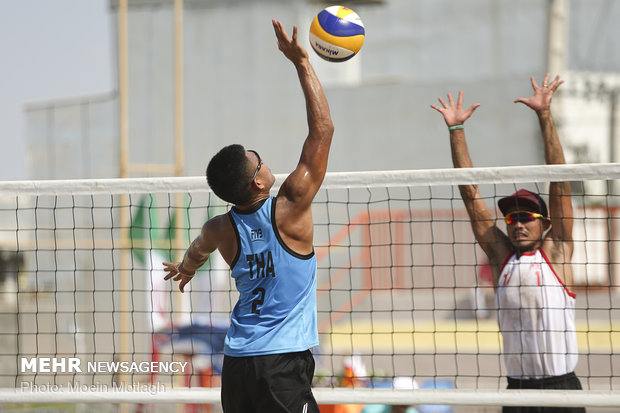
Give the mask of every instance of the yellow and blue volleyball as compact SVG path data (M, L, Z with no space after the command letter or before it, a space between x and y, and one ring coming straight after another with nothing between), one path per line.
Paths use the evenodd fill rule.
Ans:
M313 49L320 57L328 61L335 62L342 62L350 59L360 51L365 39L365 31L364 26L359 16L352 10L346 7L340 6L330 6L319 12L314 18L310 28L310 42Z

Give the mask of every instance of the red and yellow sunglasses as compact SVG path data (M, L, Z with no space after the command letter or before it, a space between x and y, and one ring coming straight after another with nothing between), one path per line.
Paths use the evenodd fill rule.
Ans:
M545 217L541 214L529 211L514 211L504 216L505 223L509 225L514 224L517 222L524 223L532 222L536 219L544 219Z

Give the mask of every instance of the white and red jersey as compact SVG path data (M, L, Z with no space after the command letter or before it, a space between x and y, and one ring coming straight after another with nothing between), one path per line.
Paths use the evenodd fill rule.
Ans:
M503 340L504 358L509 377L521 379L535 379L566 374L574 371L578 358L578 350L575 325L575 295L569 291L555 272L547 257L541 249L517 257L516 253L511 255L502 268L496 291L496 304L498 321Z

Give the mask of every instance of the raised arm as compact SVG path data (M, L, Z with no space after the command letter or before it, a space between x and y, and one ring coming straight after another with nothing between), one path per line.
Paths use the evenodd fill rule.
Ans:
M492 265L496 266L500 265L510 252L509 242L506 236L495 224L494 218L481 196L477 185L460 185L459 190L469 216L474 236L488 257ZM441 113L449 129L452 160L455 168L469 168L473 166L465 138L464 123L480 105L475 103L468 109L463 109L463 92L460 90L456 105L451 94L448 94L448 104L440 97L441 106L431 105L431 107Z
M310 63L307 52L297 40L297 26L293 28L292 38L289 37L279 21L274 20L273 24L279 47L282 53L295 65L305 100L308 126L308 135L304 142L298 165L282 184L278 194L276 213L276 225L285 243L296 252L303 254L311 253L313 249L313 225L311 204L323 181L326 172L329 153L334 129L327 100L322 87L314 70Z
M543 140L545 160L547 164L566 164L563 151L552 116L550 108L553 95L563 82L557 75L550 84L548 72L543 81L543 86L539 87L534 77L530 77L534 93L533 97L516 99L515 103L522 103L534 110L538 117ZM571 198L570 182L551 182L549 188L549 215L551 222L551 229L548 235L553 240L562 244L563 262L570 262L573 250L573 210Z
M296 169L290 174L281 187L279 194L283 196L300 210L308 209L324 178L326 172L329 152L334 129L330 114L328 103L322 87L316 74L310 63L308 53L300 44L297 37L298 28L294 25L292 38L290 38L279 21L274 20L273 24L280 50L295 65L305 100L309 132L303 146L302 152Z
M220 238L219 232L222 228L225 215L220 215L206 222L203 226L200 234L192 242L186 251L181 262L177 263L163 262L164 270L168 273L164 279L168 281L171 277L175 281L179 281L179 291L184 292L185 285L189 283L194 276L196 272L208 259L217 247L216 240Z

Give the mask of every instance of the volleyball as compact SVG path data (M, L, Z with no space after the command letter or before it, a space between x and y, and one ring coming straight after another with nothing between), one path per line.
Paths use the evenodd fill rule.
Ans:
M331 62L342 62L350 59L358 53L364 43L365 37L365 29L360 17L352 10L346 7L340 6L330 6L320 11L314 18L310 28L310 42L313 49L321 58Z

